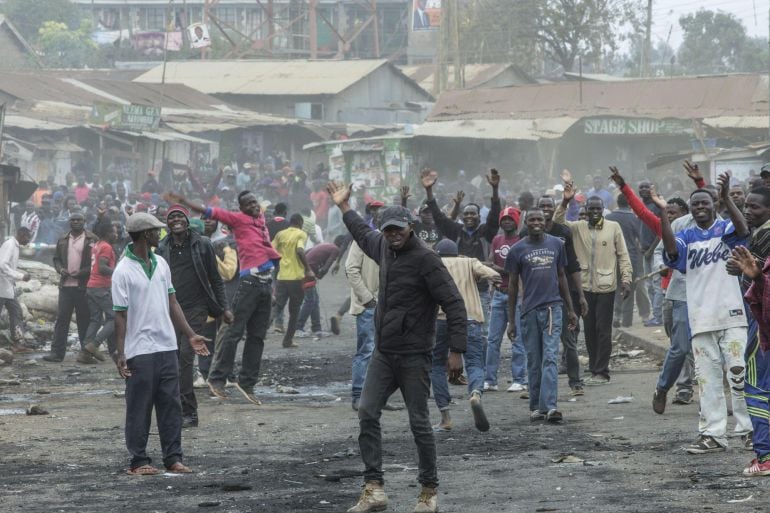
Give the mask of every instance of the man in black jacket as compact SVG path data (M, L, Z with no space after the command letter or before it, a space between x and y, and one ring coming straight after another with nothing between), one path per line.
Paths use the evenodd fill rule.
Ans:
M167 216L167 225L169 233L159 244L156 254L164 258L169 265L177 299L187 321L194 332L199 333L205 330L207 317L221 318L226 323L232 322L233 316L228 307L223 281L218 271L214 249L209 239L200 235L189 228L189 211L181 205L174 205L169 208ZM198 427L197 403L193 386L194 376L193 367L195 352L187 339L182 332L177 332L177 338L180 375L180 393L184 428Z
M81 351L76 358L77 363L92 364L98 361L84 349L85 337L90 320L86 291L86 286L90 276L92 249L97 240L96 236L85 228L85 216L79 211L73 210L69 217L70 231L58 240L53 259L54 268L60 276L57 319L55 324L51 352L42 358L49 362L61 362L65 355L70 322L74 309Z
M461 355L466 349L466 312L461 296L440 258L415 235L412 229L413 220L408 210L400 206L389 207L381 212L380 220L381 232L373 231L349 205L351 187L331 182L326 188L342 212L344 223L363 252L380 266L380 284L375 315L375 349L369 364L358 412L360 424L359 444L365 467L364 475L365 485L360 500L348 513L361 513L386 509L388 501L383 486L380 416L387 399L396 389L400 389L409 413L410 423L419 455L419 480L422 488L415 511L430 512L437 510L437 496L436 445L429 417L428 402L430 386L431 353L435 337L435 323L439 305L446 314L450 354L448 363L450 376L457 377L462 370Z

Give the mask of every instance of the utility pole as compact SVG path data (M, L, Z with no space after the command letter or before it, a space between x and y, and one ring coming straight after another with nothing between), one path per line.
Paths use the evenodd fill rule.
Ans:
M310 59L317 59L318 55L317 40L317 0L309 0L309 37Z
M642 60L640 68L640 77L648 77L650 73L651 43L652 8L653 4L653 0L647 0L647 17L646 22L644 46L642 50Z

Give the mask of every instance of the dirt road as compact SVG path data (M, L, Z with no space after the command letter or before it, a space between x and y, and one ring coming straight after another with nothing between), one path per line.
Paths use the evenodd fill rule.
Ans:
M187 463L197 471L194 475L135 478L124 475L127 459L123 441L123 385L112 364L77 365L71 353L62 365L39 361L40 354L18 359L11 368L0 369L0 379L19 381L18 385L0 385L0 512L134 512L294 512L343 511L357 500L362 470L357 443L357 419L349 400L350 361L355 343L352 319L344 321L342 336L318 340L299 339L300 349L282 349L279 338L271 334L265 354L261 408L235 397L227 403L210 398L204 389L199 391L201 425L182 434ZM570 402L565 376L561 377L560 405L566 420L559 426L529 423L527 401L505 391L485 394L484 401L492 427L488 433L478 433L473 426L463 387L453 387L455 429L437 437L442 512L721 512L766 511L768 480L743 478L740 472L753 454L740 449L737 439L725 454L689 456L681 448L696 437L698 405L670 406L663 417L653 414L650 403L659 362L643 357L613 359L613 382L609 386L588 388L585 396ZM385 480L393 512L411 512L417 495L416 456L405 411L383 413ZM342 295L341 278L330 276L321 291L330 312ZM50 412L39 417L15 414L34 402ZM154 427L148 451L159 463L160 448ZM299 394L276 393L277 384L296 388ZM616 396L633 396L631 403L607 404ZM576 463L553 462L566 454L584 461ZM510 376L503 370L501 385Z

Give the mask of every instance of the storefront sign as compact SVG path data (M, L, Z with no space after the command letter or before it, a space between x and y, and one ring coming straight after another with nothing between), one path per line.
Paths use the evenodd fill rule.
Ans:
M583 120L585 134L594 135L681 135L693 133L692 123L689 121L674 119L666 119L662 120L645 118L591 118Z
M144 130L151 131L156 130L159 126L161 115L161 108L159 107L135 104L125 105L103 104L95 104L92 109L89 121L95 125L107 126L112 128L130 130Z

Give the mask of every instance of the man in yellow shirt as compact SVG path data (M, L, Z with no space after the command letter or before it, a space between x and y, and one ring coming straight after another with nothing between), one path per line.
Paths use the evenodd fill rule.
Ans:
M276 234L272 244L275 249L281 256L280 267L276 278L274 316L279 312L289 303L289 319L283 340L283 347L288 348L298 347L293 340L296 329L299 312L304 296L303 284L316 278L305 257L304 247L308 236L302 229L303 219L300 214L294 214L290 219L290 226Z

